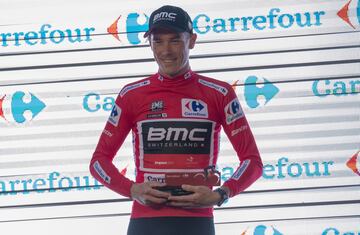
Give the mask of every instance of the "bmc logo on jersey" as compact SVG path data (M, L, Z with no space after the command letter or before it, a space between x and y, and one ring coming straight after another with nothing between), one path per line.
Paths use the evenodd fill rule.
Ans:
M115 104L116 105L114 105L109 117L108 122L110 122L112 125L117 126L120 118L121 112L121 108Z
M244 116L244 113L240 104L240 103L236 97L235 99L234 99L226 105L225 110L224 108L226 119L226 123L229 124L239 119Z
M204 102L200 100L190 99L182 99L182 116L185 117L197 117L206 118L208 117L208 113L207 104Z

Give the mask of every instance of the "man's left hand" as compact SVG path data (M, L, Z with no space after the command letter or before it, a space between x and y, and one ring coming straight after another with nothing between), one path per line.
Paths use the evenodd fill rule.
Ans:
M211 207L215 205L220 201L221 197L218 192L213 192L209 187L205 186L182 185L182 189L187 190L185 191L193 192L193 194L181 196L170 196L168 199L167 205L177 207Z

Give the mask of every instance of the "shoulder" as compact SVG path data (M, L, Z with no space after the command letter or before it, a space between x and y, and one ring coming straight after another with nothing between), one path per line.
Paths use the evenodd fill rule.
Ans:
M212 78L200 75L198 75L198 83L206 89L208 89L219 92L220 93L224 96L225 96L231 91L232 87L231 85L223 81L222 81Z
M151 76L140 80L134 81L136 82L129 83L124 86L119 93L119 97L123 98L125 95L127 96L131 94L131 93L133 94L139 92L140 92L144 89L145 89L151 84L150 79L151 81Z

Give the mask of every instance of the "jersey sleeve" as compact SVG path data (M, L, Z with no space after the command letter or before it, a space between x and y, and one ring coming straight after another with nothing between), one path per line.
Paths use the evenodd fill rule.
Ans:
M233 89L230 88L228 93L224 99L222 104L223 110L221 110L223 120L222 125L226 134L235 150L240 161L240 163L237 169L231 177L223 184L230 189L230 197L233 197L243 191L257 180L262 174L263 165L260 156L255 140L240 103Z
M90 164L90 171L93 177L95 178L105 186L125 197L130 197L131 195L130 188L134 182L121 174L113 163L113 159L127 136L132 127L131 116L131 106L127 104L126 100L119 95L116 100L107 122L94 152Z

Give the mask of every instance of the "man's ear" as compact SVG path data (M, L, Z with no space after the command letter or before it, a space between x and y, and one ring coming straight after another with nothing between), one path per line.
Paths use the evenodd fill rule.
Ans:
M151 33L147 38L148 43L149 41L149 45L151 49L152 50L153 50L151 40Z
M195 45L197 37L197 34L195 33L191 34L190 35L189 49L193 49Z

